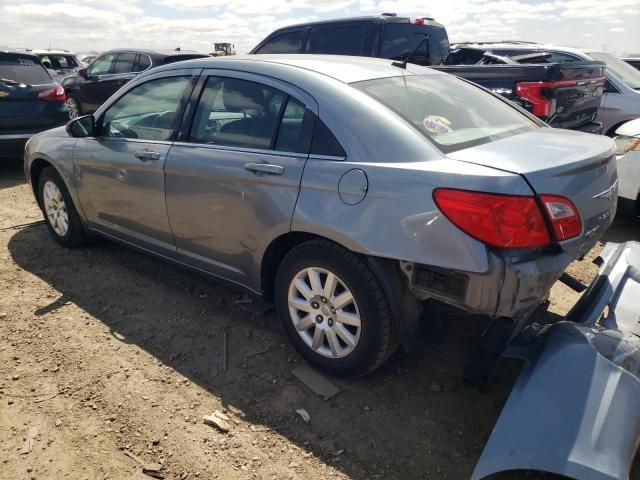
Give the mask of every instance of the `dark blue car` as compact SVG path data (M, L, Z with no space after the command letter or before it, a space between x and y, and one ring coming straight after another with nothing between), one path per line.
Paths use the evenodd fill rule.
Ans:
M32 135L57 126L64 125L68 119L65 102L66 96L64 89L53 80L36 55L24 52L2 50L0 54L0 157L21 157L26 142Z

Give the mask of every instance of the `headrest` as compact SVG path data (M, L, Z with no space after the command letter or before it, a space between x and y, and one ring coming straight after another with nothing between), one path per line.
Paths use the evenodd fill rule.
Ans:
M232 111L239 111L249 109L259 109L263 107L264 99L262 90L254 83L241 80L234 79L225 81L223 89L223 100L225 109Z

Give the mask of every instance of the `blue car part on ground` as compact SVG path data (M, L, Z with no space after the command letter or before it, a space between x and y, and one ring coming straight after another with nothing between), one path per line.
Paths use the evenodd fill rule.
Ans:
M640 441L640 266L640 242L628 242L623 244L607 244L600 255L601 267L594 281L562 322L541 328L534 334L526 332L505 355L524 359L526 363L506 403L472 475L473 480L506 470L538 470L583 480L628 479L631 466Z

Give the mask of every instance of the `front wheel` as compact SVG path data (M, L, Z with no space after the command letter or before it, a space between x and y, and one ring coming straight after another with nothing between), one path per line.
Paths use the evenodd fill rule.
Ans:
M70 248L80 247L88 242L89 238L83 227L81 219L72 201L64 182L56 170L52 167L47 167L40 173L38 190L40 205L46 219L46 224L54 239L63 246Z
M311 364L331 374L343 376L361 376L375 369L391 355L397 346L387 300L376 278L363 260L353 253L329 241L313 240L302 244L293 249L284 259L277 273L275 291L278 313L287 336L301 355Z

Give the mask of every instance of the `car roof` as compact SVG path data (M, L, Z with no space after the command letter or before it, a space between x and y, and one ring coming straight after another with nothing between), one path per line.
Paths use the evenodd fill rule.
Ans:
M344 83L350 83L381 78L417 75L447 75L441 72L417 65L408 64L405 69L393 65L392 60L367 57L356 57L337 55L289 54L277 55L257 54L189 60L189 61L172 64L156 68L152 72L185 68L221 68L242 71L256 72L260 70L270 69L273 74L281 74L282 78L286 79L288 70L295 69L300 73L319 74L332 78Z
M543 44L532 42L510 41L499 41L495 42L458 42L454 43L454 47L459 48L461 47L483 49L488 50L509 48L510 49L529 50L533 51L548 50L552 50L584 56L590 53L600 52L598 51L600 50L594 49L571 47L549 44Z
M152 56L172 56L189 55L200 54L205 55L200 52L189 50L161 49L130 48L118 48L102 52L100 55L108 53L139 53L146 54Z
M35 58L33 59L37 59L37 56L34 54L32 52L20 49L16 49L5 47L0 47L0 53L12 55L29 56Z
M370 21L378 23L407 23L412 19L409 17L401 17L394 14L380 14L382 15L377 15L353 17L320 20L309 22L295 24L280 28L269 34L268 36L280 31L316 25L329 24L344 23L362 21ZM443 27L443 25L437 22L431 16L425 16L423 17L417 17L423 19L426 25L431 25Z

